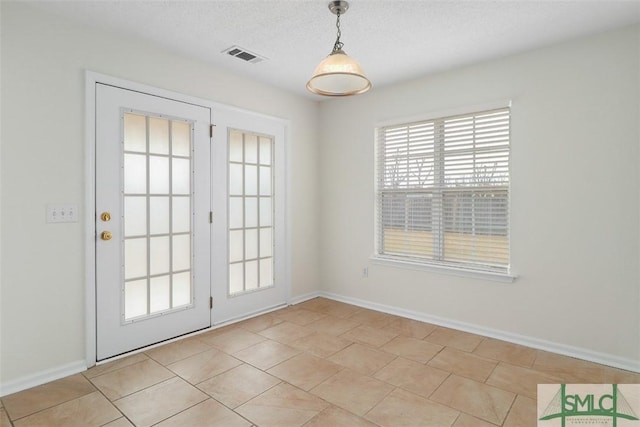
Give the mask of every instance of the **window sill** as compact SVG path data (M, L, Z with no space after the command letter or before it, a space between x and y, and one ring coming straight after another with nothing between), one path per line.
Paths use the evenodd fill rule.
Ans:
M470 278L487 280L505 283L513 283L518 277L511 274L486 271L465 269L439 265L414 262L401 260L373 255L370 259L372 263L382 265L401 268L432 272Z

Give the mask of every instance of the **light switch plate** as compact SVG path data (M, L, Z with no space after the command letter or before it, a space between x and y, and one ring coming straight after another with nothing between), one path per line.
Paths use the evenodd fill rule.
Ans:
M46 208L46 215L47 223L78 222L78 206L75 204L48 204Z

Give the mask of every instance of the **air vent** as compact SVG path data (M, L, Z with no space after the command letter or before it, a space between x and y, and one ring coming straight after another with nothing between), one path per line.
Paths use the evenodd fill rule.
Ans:
M250 63L258 63L267 60L267 58L254 53L247 50L238 46L232 46L222 51L222 52L240 59Z

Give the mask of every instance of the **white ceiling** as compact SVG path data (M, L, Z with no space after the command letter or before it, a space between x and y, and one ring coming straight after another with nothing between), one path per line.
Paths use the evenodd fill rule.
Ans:
M557 0L519 1L465 0L422 1L414 0L350 0L350 10L340 19L345 52L360 62L375 88L452 68L533 49L565 40L640 22L640 0L613 1ZM322 97L307 93L305 85L318 62L331 51L336 36L335 17L327 8L328 0L242 0L176 1L89 0L85 1L51 1L33 2L39 7L89 25L151 41L160 46L272 85L315 99ZM233 45L237 45L267 58L263 63L251 64L220 52Z

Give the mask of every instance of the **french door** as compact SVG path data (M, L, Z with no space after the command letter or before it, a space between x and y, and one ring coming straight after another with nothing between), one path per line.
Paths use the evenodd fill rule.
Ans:
M211 326L210 305L211 287L210 250L211 164L209 131L211 112L209 108L98 83L96 87L96 144L95 148L96 200L96 314L97 361L204 328Z
M212 159L213 169L225 173L223 178L212 185L213 220L212 237L213 310L211 319L216 324L236 319L285 304L289 293L286 241L287 232L286 201L286 152L285 148L286 126L282 121L264 116L232 110L219 109L213 113L215 128L212 144Z

